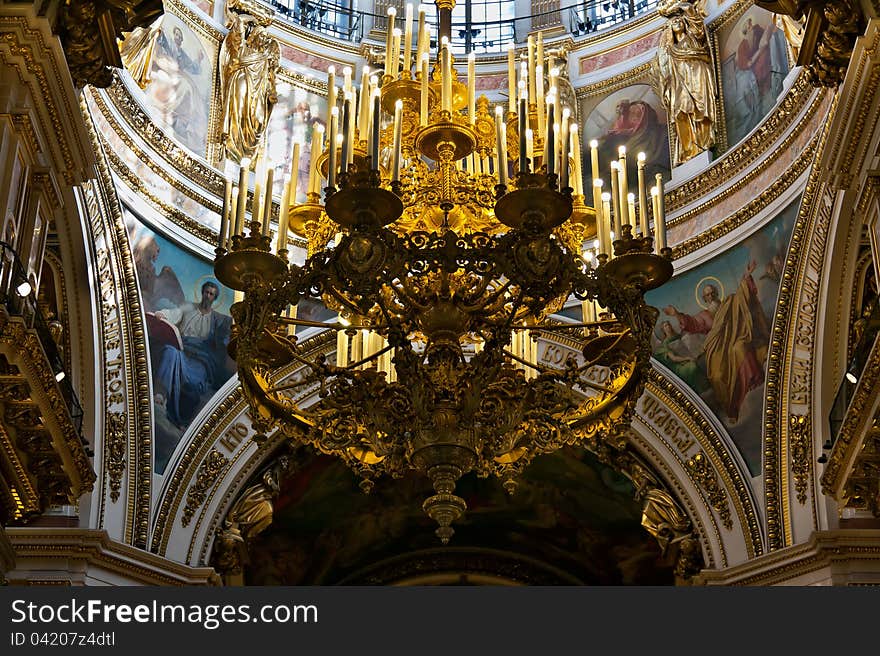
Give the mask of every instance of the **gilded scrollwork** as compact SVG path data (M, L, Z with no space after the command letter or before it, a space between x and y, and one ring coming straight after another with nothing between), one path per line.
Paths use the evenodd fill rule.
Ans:
M194 484L188 489L186 502L181 519L181 525L188 526L195 512L205 501L208 491L216 482L220 475L229 463L229 459L217 450L213 448L200 466Z
M106 464L109 476L110 495L111 501L115 502L119 500L122 477L124 473L126 464L127 430L127 418L125 412L109 412L106 417L107 423L105 434L107 459Z
M806 503L808 485L812 474L811 423L808 417L803 415L790 415L789 420L789 434L788 434L792 474L797 500L802 505Z
M692 477L701 487L708 497L709 502L718 514L725 528L731 530L733 526L727 495L724 489L719 485L717 475L703 452L698 452L686 461L686 465L690 472Z

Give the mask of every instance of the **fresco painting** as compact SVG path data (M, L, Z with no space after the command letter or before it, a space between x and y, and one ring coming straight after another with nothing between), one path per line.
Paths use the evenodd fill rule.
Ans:
M160 33L157 40L150 73L151 81L144 91L147 107L154 120L169 131L183 145L194 153L202 156L206 154L208 123L213 76L214 58L211 48L178 17L171 13L166 13L162 18Z
M272 112L269 123L267 145L267 155L275 165L273 193L280 197L283 191L283 185L291 171L291 157L294 143L300 143L299 171L297 189L296 202L304 202L306 198L311 150L312 131L315 123L324 124L324 119L318 118L326 115L327 99L293 84L279 80L277 87L278 101Z
M585 175L590 176L590 155L589 142L594 139L598 141L600 175L609 185L610 161L618 159L618 148L622 145L627 147L627 171L631 189L635 189L637 178L637 153L642 152L646 154L646 176L650 182L658 172L668 181L671 165L666 111L660 100L648 84L636 84L614 92L602 99L589 113L583 112L587 117L583 131L583 139ZM585 190L590 188L590 180L585 180Z
M672 566L661 553L657 541L641 527L641 506L630 480L601 464L595 456L580 448L567 447L560 452L539 457L524 471L514 495L507 495L498 479L467 475L458 482L457 492L465 499L469 509L457 524L448 549L493 549L560 568L577 583L662 585L673 583ZM255 585L305 585L343 583L359 571L385 559L443 547L434 533L437 524L423 513L417 500L433 494L429 479L412 473L398 480L381 478L368 496L360 491L357 478L339 460L300 449L295 456L295 472L283 483L275 508L274 522L251 544L245 582Z
M654 357L698 394L722 422L741 453L752 475L760 472L762 423L766 361L771 329L786 252L799 205L796 200L756 233L710 261L679 275L662 287L647 294L646 301L661 311L655 328Z
M195 417L207 402L234 373L234 363L226 353L232 321L229 311L233 298L233 291L217 283L210 263L186 252L146 226L131 214L127 214L126 222L146 318L153 388L153 406L155 429L155 473L163 473L175 448Z
M728 142L732 147L756 127L775 105L783 87L783 82L789 71L789 48L782 30L774 23L773 14L757 7L752 7L741 16L731 29L720 37L722 81Z

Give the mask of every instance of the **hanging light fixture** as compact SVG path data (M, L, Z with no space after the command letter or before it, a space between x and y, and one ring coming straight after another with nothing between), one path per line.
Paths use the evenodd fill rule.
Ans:
M531 459L570 444L620 449L648 368L657 310L645 304L643 295L673 275L661 211L655 201L656 252L642 201L641 234L634 235L633 212L584 205L578 130L556 92L536 71L533 48L518 77L512 54L509 60L510 89L520 92L492 113L485 97L474 99L474 62L469 59L467 84L458 81L449 43L451 4L439 9L441 47L429 80L429 39L421 11L414 59L406 37L401 58L400 30L389 31L384 76L371 79L366 70L357 89L347 73L338 107L333 79L326 142L318 128L313 134L307 202L294 204L299 154L295 146L293 172L285 187L275 249L265 222L244 224L248 166L242 167L237 204L229 187L215 263L217 279L244 295L233 307L233 338L230 345L255 429L264 435L277 428L291 440L341 458L360 476L367 492L378 475L400 476L413 469L428 475L436 492L422 503L424 511L439 523L437 534L445 544L467 505L455 492L456 481L467 472L501 477L508 492ZM304 298L318 298L340 314L337 323L316 324L337 332L336 362L310 358L288 328L316 323L295 318L295 306ZM580 343L580 356L555 369L539 363L538 337L560 329ZM561 325L547 318L573 296L583 302L583 323ZM288 263L288 229L307 239L309 255L302 267ZM296 399L317 385L318 401L304 408ZM596 258L583 256L582 246L599 238ZM279 373L293 362L302 367L290 381Z

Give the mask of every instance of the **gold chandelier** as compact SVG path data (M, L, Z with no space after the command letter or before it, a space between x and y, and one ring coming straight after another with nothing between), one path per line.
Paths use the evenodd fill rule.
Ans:
M251 223L244 225L249 163L242 165L238 198L228 188L215 267L220 282L242 293L232 308L234 324L230 348L256 432L263 436L277 428L289 439L343 459L362 479L362 489L369 491L376 476L418 470L429 477L436 493L424 501L423 510L439 524L437 534L445 544L467 505L455 492L456 481L467 472L498 476L511 493L518 475L535 456L577 443L594 449L621 448L649 363L656 309L645 304L643 294L672 276L671 252L664 243L662 191L653 195L657 253L653 253L640 157L640 235L634 235L634 199L626 189L625 167L612 173L613 200L594 179L592 208L584 205L578 132L555 89L555 69L545 96L543 43L531 40L517 79L512 49L509 59L511 103L491 113L486 97L474 98L474 59L468 58L468 85L458 81L448 41L451 5L439 6L441 34L439 56L429 80L428 40L423 11L419 13L415 73L411 70L412 10L407 8L403 46L390 9L384 76L364 74L358 89L346 68L340 112L332 70L326 147L320 127L314 130L307 202L294 204L299 146L295 146L293 172L285 187L275 249L270 234L271 180L263 204L259 174ZM538 336L561 330L581 343L581 359L570 358L559 370L538 363ZM337 332L336 362L310 358L291 330L297 325L320 326ZM295 306L303 298L318 298L340 314L335 324L297 320ZM583 302L583 323L561 324L548 318L572 295ZM288 229L308 240L309 257L302 266L288 263ZM318 401L304 408L297 399L317 387ZM585 258L581 247L598 236L598 254ZM291 363L301 367L290 380L280 375ZM593 178L598 178L594 146Z

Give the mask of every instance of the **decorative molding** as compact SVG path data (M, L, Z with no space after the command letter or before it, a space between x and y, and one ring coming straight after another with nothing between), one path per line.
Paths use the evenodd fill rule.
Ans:
M734 585L741 586L796 585L880 585L880 530L846 529L813 532L807 542L774 551L752 561L719 571L705 570L695 577L694 583L698 585Z
M14 570L6 574L14 584L30 584L35 575L42 570L46 572L44 582L58 581L61 573L68 578L62 580L67 584L71 575L88 577L89 567L111 572L139 585L171 585L175 586L210 585L220 585L219 575L210 567L195 568L177 563L111 539L106 531L95 529L82 529L35 527L31 528L7 527L6 532L15 552L17 568L22 572L18 576ZM85 569L81 565L75 566L71 563L85 563ZM51 567L57 561L57 569Z
M125 412L109 412L106 416L105 437L107 445L106 451L107 455L106 467L109 475L110 497L112 502L117 502L120 494L121 481L125 468L127 418Z
M212 449L205 460L201 464L195 481L188 491L186 504L183 510L181 524L186 527L190 522L196 510L204 503L209 489L213 486L230 460L216 449Z
M733 526L727 496L723 488L719 487L717 475L703 452L699 452L685 462L692 477L700 486L707 495L709 502L720 517L725 528L732 531Z
M792 476L798 502L802 505L806 503L808 486L812 476L812 455L811 440L812 436L811 423L808 417L803 415L790 415L789 420L789 430L788 434Z

